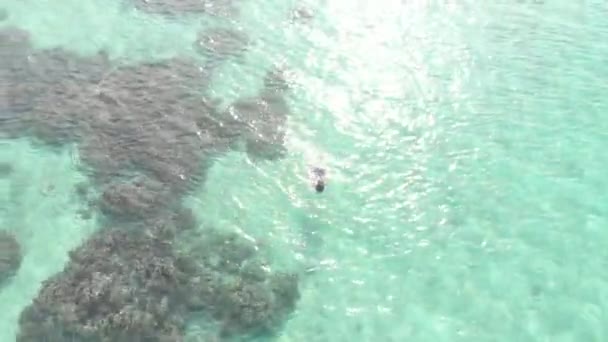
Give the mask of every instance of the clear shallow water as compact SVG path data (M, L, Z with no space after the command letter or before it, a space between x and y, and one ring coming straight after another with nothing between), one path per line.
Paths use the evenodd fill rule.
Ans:
M255 93L268 66L277 61L287 64L297 85L289 97L288 157L276 162L250 161L243 152L230 152L215 162L204 184L185 200L201 220L226 229L235 229L261 242L277 265L312 271L300 282L301 299L277 341L419 341L604 341L608 287L604 270L607 264L608 184L604 176L608 126L605 119L608 69L603 62L608 52L608 26L605 3L561 4L507 1L491 5L385 1L381 6L354 2L306 4L316 14L310 22L293 24L288 21L291 2L262 6L249 0L236 23L257 41L240 62L226 65L215 75L212 90L226 101ZM19 312L35 294L40 281L62 268L69 250L78 245L95 227L77 214L81 205L70 186L83 180L73 148L51 151L21 139L2 142L0 155L16 169L2 182L2 225L15 232L26 252L18 275L1 290L0 340L13 341ZM39 47L60 46L85 53L104 47L113 58L147 59L192 53L192 42L201 26L212 24L191 17L177 22L124 9L118 2L7 2L8 23L26 29ZM308 164L325 164L331 176L326 193L314 194L306 178Z

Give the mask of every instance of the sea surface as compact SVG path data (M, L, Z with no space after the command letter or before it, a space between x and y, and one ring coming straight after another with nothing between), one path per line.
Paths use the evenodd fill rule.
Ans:
M209 14L183 8L173 13L147 11L130 0L1 0L0 27L24 30L35 51L59 49L87 57L102 51L114 65L199 55L195 43L200 32L217 26L238 30L250 43L243 53L215 67L207 90L225 106L239 99L257 94L269 69L280 65L290 86L284 97L288 108L283 155L279 158L253 158L241 144L208 160L203 178L193 183L180 201L193 212L198 221L255 241L274 267L298 273L299 299L275 333L246 339L283 342L410 341L522 342L526 341L577 342L608 341L608 23L608 2L600 0L568 1L531 0L457 1L389 0L375 1L267 0L215 1L219 13ZM15 235L23 254L19 269L0 286L0 342L16 341L20 314L39 294L42 282L63 270L69 262L69 252L84 243L104 223L101 211L74 193L79 183L94 183L81 147L86 137L53 144L26 131L0 135L0 229ZM224 337L205 331L205 321L192 319L184 333L188 341L224 341ZM316 194L307 173L315 166L327 169L327 188ZM3 108L0 132L6 133L14 114ZM99 114L84 107L76 120ZM2 45L3 55L14 46ZM145 127L147 116L137 117ZM109 138L107 144L122 144Z

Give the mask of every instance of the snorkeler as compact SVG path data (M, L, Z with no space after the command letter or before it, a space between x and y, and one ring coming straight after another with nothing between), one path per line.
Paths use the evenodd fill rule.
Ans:
M325 188L326 180L326 173L325 169L317 167L313 167L310 172L311 179L316 192L319 193L323 192Z

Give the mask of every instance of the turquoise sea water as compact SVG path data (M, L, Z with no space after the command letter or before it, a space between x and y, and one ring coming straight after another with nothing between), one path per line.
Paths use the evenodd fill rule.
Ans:
M608 138L608 64L608 5L603 1L496 1L491 4L469 1L246 1L239 2L240 16L229 20L256 41L241 59L225 66L215 75L211 91L226 101L256 93L266 69L276 62L287 66L295 85L288 98L292 114L288 117L287 156L279 161L254 161L238 150L226 154L214 163L204 184L184 201L200 219L258 240L277 265L307 271L300 283L301 298L279 335L269 340L281 341L608 341L608 248L608 181L606 177ZM73 146L51 149L23 138L0 141L0 162L12 164L13 172L0 180L0 228L15 233L25 253L19 272L0 289L0 341L14 341L19 313L36 295L40 282L63 268L69 253L95 229L95 220L81 218L82 205L72 188L88 176L80 172L78 150ZM29 31L37 48L60 47L85 54L105 49L111 58L145 60L190 54L199 29L225 23L199 15L170 19L136 10L121 1L54 1L4 0L0 5L9 15L2 23ZM329 172L328 188L323 194L315 194L306 176L309 165L323 165ZM308 20L290 21L292 10L305 7L314 15ZM202 333L194 324L189 331L191 339Z

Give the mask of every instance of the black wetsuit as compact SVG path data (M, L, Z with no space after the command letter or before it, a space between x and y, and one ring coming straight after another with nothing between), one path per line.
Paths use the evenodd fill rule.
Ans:
M320 193L324 191L325 187L325 181L326 171L323 169L318 167L314 167L312 170L312 174L314 177L314 186L316 191Z

